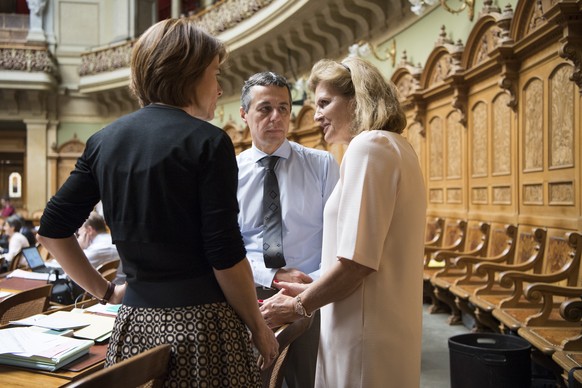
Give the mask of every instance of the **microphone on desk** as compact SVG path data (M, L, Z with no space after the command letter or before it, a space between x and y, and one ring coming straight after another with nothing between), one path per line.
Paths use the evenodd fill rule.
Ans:
M50 270L48 280L47 278L47 283L51 283L51 275L55 274L55 279L54 281L55 283L59 281L60 272L59 269L55 268L54 268Z

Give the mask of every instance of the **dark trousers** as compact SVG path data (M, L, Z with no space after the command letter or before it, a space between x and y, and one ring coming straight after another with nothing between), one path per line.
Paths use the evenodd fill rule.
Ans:
M320 329L320 315L319 310L314 312L312 324L308 330L294 341L290 346L284 368L285 383L288 388L312 388L314 384L318 349ZM257 291L258 299L266 299L278 292L278 290L266 289L261 287L257 287Z

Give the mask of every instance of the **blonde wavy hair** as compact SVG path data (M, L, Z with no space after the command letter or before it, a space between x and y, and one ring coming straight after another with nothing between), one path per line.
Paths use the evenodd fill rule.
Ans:
M354 104L354 118L350 130L354 136L365 130L384 130L401 134L406 126L406 117L398 100L396 87L391 82L386 80L377 68L365 60L357 57L348 57L341 62L325 59L318 61L313 67L308 82L309 89L313 92L320 83L325 83L331 86L341 94L351 99Z

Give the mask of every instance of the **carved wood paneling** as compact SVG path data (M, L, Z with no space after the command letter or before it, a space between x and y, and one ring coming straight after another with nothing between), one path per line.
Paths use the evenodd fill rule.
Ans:
M473 187L471 193L472 193L471 202L474 204L487 204L488 202L488 191L487 187Z
M482 177L488 175L488 120L487 107L484 102L478 102L473 109L473 124L471 129L472 137L472 177Z
M443 179L443 129L441 117L434 117L429 126L429 151L430 155L429 160L430 165L429 176L431 180Z
M538 171L543 169L543 153L544 147L543 124L543 114L544 110L543 101L543 82L539 79L532 79L526 86L524 90L524 96L523 100L525 106L522 118L525 124L524 133L525 142L524 143L524 171Z
M447 177L449 179L460 179L462 172L462 133L463 127L459 122L460 114L455 111L447 117Z
M497 187L493 187L492 190L493 204L500 205L509 205L512 203L511 198L512 198L511 194L511 187L509 186L501 186Z
M572 68L568 65L564 65L559 67L550 79L550 102L551 106L549 128L550 155L549 166L553 168L562 167L570 167L574 165L574 119L575 115L574 96L574 85L570 80L572 73Z
M543 205L544 202L543 197L543 184L524 184L523 187L523 203L527 205Z
M492 121L493 126L492 131L492 175L507 175L511 174L512 149L511 136L511 110L508 105L510 97L506 94L500 94L493 100Z

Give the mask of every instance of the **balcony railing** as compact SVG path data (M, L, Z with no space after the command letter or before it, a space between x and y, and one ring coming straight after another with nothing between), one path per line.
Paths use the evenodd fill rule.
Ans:
M216 35L224 31L233 27L252 16L261 9L273 2L273 0L223 0L206 9L199 13L190 16L190 18L197 21L199 25L211 34Z
M0 44L0 71L4 70L34 72L43 72L58 78L58 72L56 62L54 58L46 47L41 47L19 46L10 45L10 47L4 47Z
M81 58L81 65L79 71L79 76L86 76L100 73L113 71L122 68L128 68L130 64L131 52L135 40L128 41L94 49L90 51L82 53Z
M235 26L250 17L261 9L273 2L273 0L223 0L196 14L189 16L189 18L196 20L200 26L213 35L217 35L222 32ZM101 47L82 53L81 58L82 62L79 71L79 75L83 77L116 70L122 68L128 68L130 64L131 52L135 40L125 42Z

